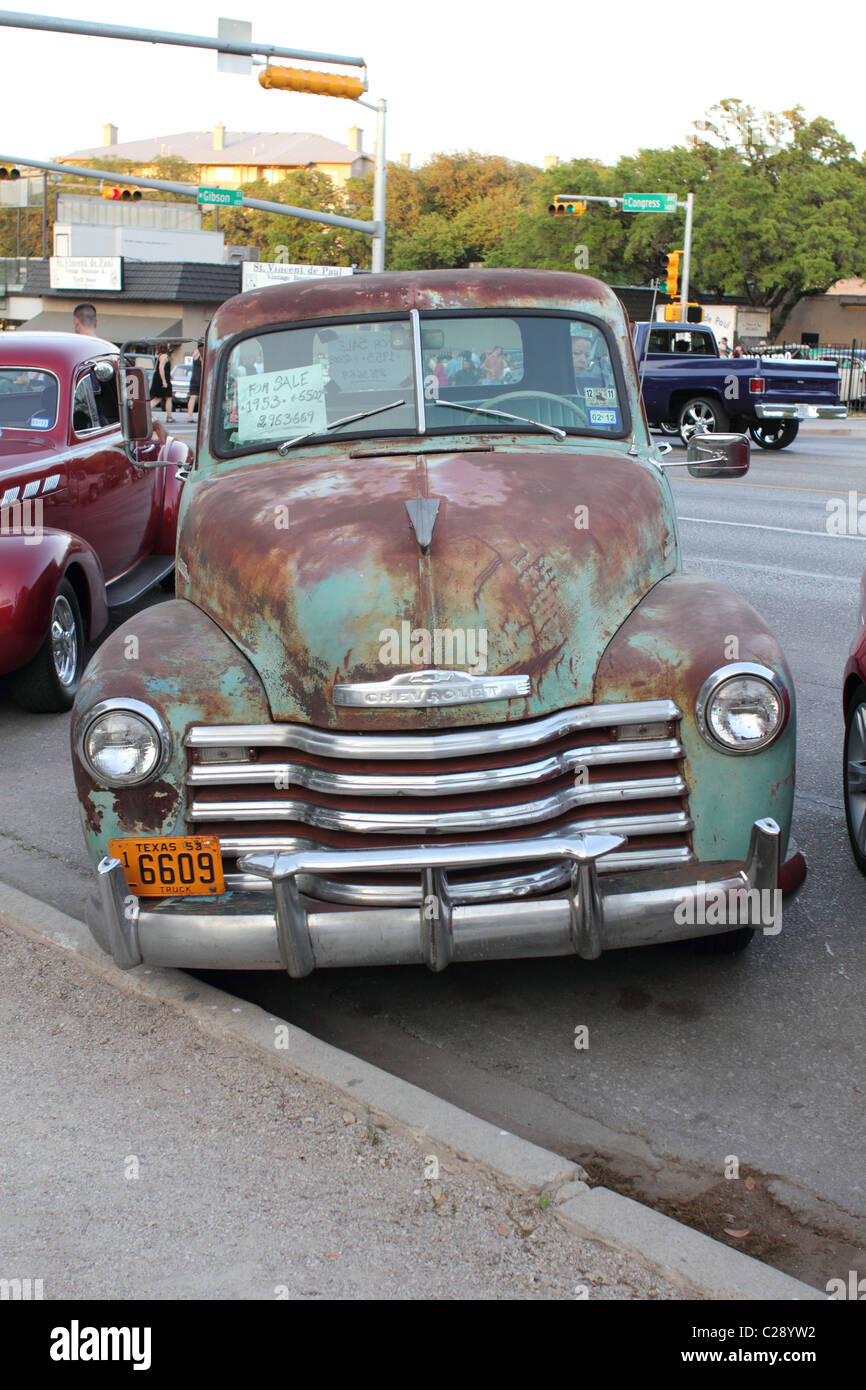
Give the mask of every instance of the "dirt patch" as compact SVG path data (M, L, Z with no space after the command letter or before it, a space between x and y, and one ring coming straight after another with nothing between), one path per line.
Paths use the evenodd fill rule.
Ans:
M831 1278L846 1278L850 1269L866 1274L866 1251L830 1227L802 1220L774 1197L767 1187L780 1177L742 1166L737 1178L711 1180L697 1169L690 1171L688 1185L693 1194L680 1200L659 1193L650 1173L627 1175L617 1169L614 1158L583 1153L568 1155L586 1167L590 1186L603 1186L634 1199L706 1235L822 1290ZM695 1181L704 1180L700 1192L694 1193Z

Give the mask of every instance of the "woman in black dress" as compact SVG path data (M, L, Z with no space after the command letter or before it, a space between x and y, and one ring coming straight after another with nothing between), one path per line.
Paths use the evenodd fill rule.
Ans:
M192 371L190 381L187 411L188 419L191 420L197 407L197 403L201 388L202 365L201 344L197 344L194 350L192 358Z
M166 410L166 422L172 422L174 418L171 413L172 407L171 363L167 346L162 346L159 351L151 385L151 407L158 406Z

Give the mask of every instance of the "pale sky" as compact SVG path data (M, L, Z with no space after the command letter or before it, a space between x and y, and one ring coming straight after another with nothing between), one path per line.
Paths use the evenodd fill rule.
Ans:
M824 24L814 0L739 6L730 2L560 4L550 0L440 0L422 5L395 0L333 0L295 10L284 4L190 1L174 6L127 7L100 0L49 0L29 12L142 26L156 13L171 32L216 35L218 15L251 20L254 40L365 57L369 71L369 99L388 99L387 153L390 160L407 151L417 165L435 152L471 149L541 164L545 155L596 157L608 162L641 148L685 142L694 121L722 97L739 97L761 110L779 111L801 103L809 116L826 115L862 151L866 145L866 104L863 100L862 6L834 2ZM100 143L103 123L117 124L121 141L223 125L249 131L314 131L345 143L350 125L362 126L365 150L372 152L376 115L352 102L262 89L255 78L218 74L216 53L0 27L3 84L0 111L0 154L49 158Z

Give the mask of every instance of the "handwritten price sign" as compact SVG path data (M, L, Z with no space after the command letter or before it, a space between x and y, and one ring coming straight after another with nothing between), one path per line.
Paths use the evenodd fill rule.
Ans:
M324 389L324 373L321 363L292 369L242 376L237 379L238 401L238 443L249 443L275 438L286 439L312 431L323 430L327 423Z

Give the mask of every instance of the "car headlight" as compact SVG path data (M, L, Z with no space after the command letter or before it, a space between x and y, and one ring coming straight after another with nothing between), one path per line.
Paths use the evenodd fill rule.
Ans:
M790 705L788 693L780 678L770 669L750 663L733 663L718 670L704 682L696 703L696 715L699 728L706 741L719 751L736 754L753 752L766 747L778 736L787 721Z
M80 729L78 741L80 758L100 783L115 787L130 786L150 780L160 771L168 757L170 743L167 727L156 711L138 701L111 700L103 702L88 713Z

